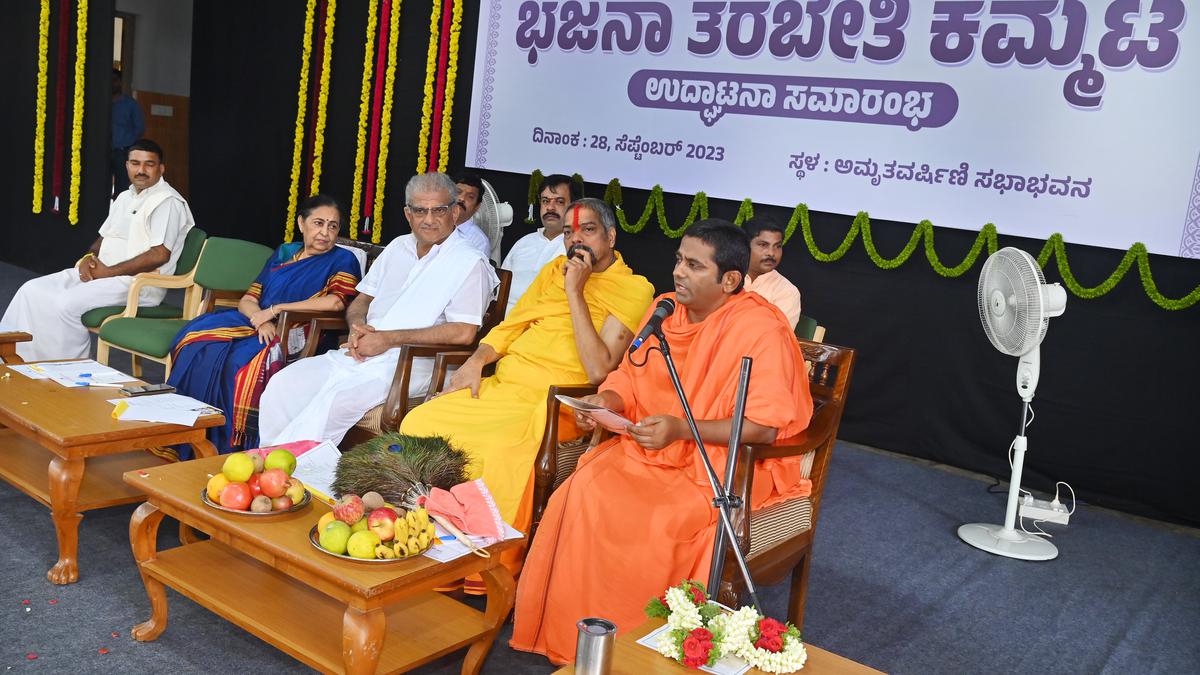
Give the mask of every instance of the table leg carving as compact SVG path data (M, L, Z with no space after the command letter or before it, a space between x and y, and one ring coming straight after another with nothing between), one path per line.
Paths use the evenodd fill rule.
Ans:
M164 584L141 570L141 564L155 559L157 555L157 532L164 514L158 507L146 501L135 512L130 523L129 534L132 548L151 606L151 619L132 628L132 637L139 641L150 641L156 639L165 629L167 625L168 608Z
M219 453L215 445L209 441L205 436L201 435L200 439L190 443L195 458L203 458L215 456Z
M78 547L78 527L83 517L77 510L77 500L85 469L85 460L81 458L68 460L56 455L50 463L48 471L52 516L58 540L59 558L57 562L47 573L47 578L54 584L69 584L78 581L77 551Z
M386 625L386 616L381 608L370 609L364 612L353 607L347 607L343 617L343 628L342 637L345 672L349 675L375 673L382 650Z
M475 675L479 673L485 659L495 639L514 604L516 584L514 578L505 566L498 564L481 573L487 589L487 602L484 617L488 630L471 645L465 657L461 672L465 675Z

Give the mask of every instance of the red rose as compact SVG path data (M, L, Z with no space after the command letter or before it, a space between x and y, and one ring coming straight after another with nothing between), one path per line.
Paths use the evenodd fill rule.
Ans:
M692 597L693 603L697 606L701 606L705 604L706 600L704 593L698 586L693 585L689 587Z
M658 597L658 599L663 606L669 608L669 605L667 603L666 593L664 592L663 594Z
M778 636L787 631L786 625L772 618L765 618L759 621L758 629L761 636Z
M713 645L711 632L702 628L696 628L683 640L682 649L684 654L683 665L692 668L698 668L707 664Z

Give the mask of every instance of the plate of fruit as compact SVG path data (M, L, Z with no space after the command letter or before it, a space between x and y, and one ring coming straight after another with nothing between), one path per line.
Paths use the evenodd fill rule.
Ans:
M306 506L311 500L311 494L300 480L290 477L296 466L296 457L286 450L277 449L270 452L265 458L257 452L241 452L228 455L220 472L210 477L207 484L200 492L201 501L211 508L228 512L256 516L267 516L296 511Z
M332 511L324 515L309 532L309 541L316 549L330 556L363 563L389 563L417 556L438 541L435 527L425 508L406 510L386 504L380 494L369 492L362 496L344 494L333 507Z

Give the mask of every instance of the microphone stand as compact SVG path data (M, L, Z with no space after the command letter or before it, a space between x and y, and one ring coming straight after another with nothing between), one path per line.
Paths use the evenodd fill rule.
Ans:
M733 552L755 609L762 615L762 608L743 554L737 544L730 516L731 508L741 508L743 504L740 498L729 493L722 485L711 463L670 353L670 347L661 328L655 328L654 335L658 338L660 350L666 363L671 380L683 409L685 418L696 444L714 494L713 505L718 511L721 523L717 531L713 565L710 569L710 576L708 590L711 595L716 593L723 571L723 563L717 562L720 551L724 546L724 537L728 537ZM743 357L729 451L732 460L737 452L735 442L740 443L741 429L751 361L750 357ZM726 482L731 482L735 463L731 460L727 465L729 477Z

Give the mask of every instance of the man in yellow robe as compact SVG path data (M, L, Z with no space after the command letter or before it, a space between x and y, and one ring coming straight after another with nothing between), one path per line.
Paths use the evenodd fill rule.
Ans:
M471 478L482 477L492 494L503 518L517 529L528 533L532 516L533 464L545 429L547 389L552 385L600 384L620 362L653 296L653 287L643 276L635 275L615 249L616 220L609 206L600 200L587 198L572 203L563 214L565 254L547 264L506 318L482 340L478 349L455 373L442 395L414 409L403 419L400 432L415 435L444 435L472 456ZM504 562L515 575L520 570L524 549L505 554ZM482 368L496 362L495 374L483 379Z

